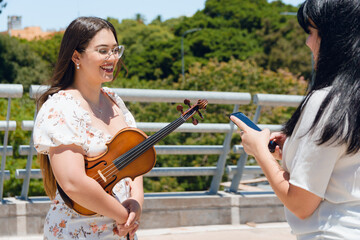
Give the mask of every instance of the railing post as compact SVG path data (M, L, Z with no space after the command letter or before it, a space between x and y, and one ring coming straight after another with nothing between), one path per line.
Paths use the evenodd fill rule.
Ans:
M237 163L237 171L236 173L233 177L229 191L231 192L235 192L236 193L238 189L238 187L242 177L244 167L245 167L248 156L248 155L244 150ZM260 115L261 107L262 106L258 105L255 113L253 121L254 123L258 123L258 122Z
M30 142L29 147L30 145L29 153L27 157L26 172L26 174L23 183L22 190L20 198L24 200L26 200L28 197L28 193L30 181L32 165L33 157L33 150L34 146L33 141L33 131L31 131L31 135ZM37 106L35 105L34 121L35 121L37 112Z
M213 177L210 188L209 193L213 194L217 194L222 178L223 175L226 162L226 159L230 151L230 147L232 136L234 129L235 125L230 119L230 130L227 134L224 141L223 146L223 152L219 157L217 164L216 173ZM239 108L239 104L235 104L233 112L237 112Z
M11 99L9 96L8 101L8 103L6 119L6 125L3 143L3 148L1 165L1 169L0 188L0 199L2 202L3 198L3 187L5 175L6 154L7 150L8 139L9 127L10 116L11 104Z

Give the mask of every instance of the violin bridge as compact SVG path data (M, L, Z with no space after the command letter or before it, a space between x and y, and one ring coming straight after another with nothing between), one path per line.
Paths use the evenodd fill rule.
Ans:
M102 171L98 170L98 173L105 183L106 181L107 183L107 180L101 172Z

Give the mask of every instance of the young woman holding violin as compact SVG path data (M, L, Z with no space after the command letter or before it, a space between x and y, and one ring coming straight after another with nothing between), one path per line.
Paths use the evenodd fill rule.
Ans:
M39 110L35 122L33 135L35 147L39 154L45 189L49 197L53 200L46 218L44 228L44 239L135 239L144 200L142 176L138 176L133 180L125 178L116 183L110 196L95 180L87 175L85 171L85 159L97 156L107 150L106 144L117 132L126 127L135 127L135 120L119 96L108 88L102 87L103 83L112 81L119 73L122 62L121 57L125 48L118 44L116 32L112 24L105 20L94 17L79 17L72 22L65 31L61 44L58 59L49 89L38 99ZM86 216L76 211L71 207L73 202L97 214Z
M360 95L360 0L307 0L300 7L298 11L298 19L301 26L309 36L306 43L313 53L316 73L313 83L304 99L291 118L285 125L282 132L270 134L269 130L257 131L251 129L238 119L231 117L241 130L242 143L246 152L254 156L266 176L274 191L284 205L287 220L298 240L318 240L322 239L355 240L360 239ZM268 151L269 138L278 144L273 155ZM282 166L275 160L282 160Z

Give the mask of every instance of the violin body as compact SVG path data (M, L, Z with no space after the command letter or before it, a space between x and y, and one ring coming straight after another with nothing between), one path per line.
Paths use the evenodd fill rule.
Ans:
M133 180L138 176L142 175L150 171L154 166L156 162L156 152L154 146L151 147L141 155L134 161L131 162L120 170L116 166L113 161L133 148L145 140L148 136L143 132L136 128L124 128L117 133L107 144L107 151L102 155L95 157L85 157L85 166L86 174L99 182L99 183L108 194L112 195L112 188L122 179L128 177ZM75 202L72 202L73 204L72 208L80 214L90 216L96 214L96 213L83 207Z
M150 171L154 166L156 162L156 154L154 145L184 123L187 119L192 118L194 126L199 122L192 116L197 113L203 118L198 109L205 109L208 102L206 99L198 100L197 104L190 106L190 101L186 99L184 103L188 105L189 109L185 112L182 111L182 107L180 104L177 108L182 114L179 118L168 125L153 135L149 137L142 131L136 128L125 128L121 130L106 144L107 148L106 152L96 157L84 157L85 161L85 170L87 175L97 181L108 194L112 195L112 188L122 179L128 177L133 180L138 176L142 175ZM70 199L61 189L59 189L62 196L67 205L68 205L80 214L88 216L95 215L96 213L83 207Z

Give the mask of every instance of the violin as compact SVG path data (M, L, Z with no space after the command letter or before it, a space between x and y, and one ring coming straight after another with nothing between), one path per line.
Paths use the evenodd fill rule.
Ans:
M172 122L156 133L149 137L140 129L128 127L121 130L107 143L107 150L101 155L94 157L85 157L85 170L87 175L97 181L108 194L112 195L112 188L122 179L128 177L133 180L138 176L142 175L148 172L155 166L156 160L156 153L154 145L175 130L190 118L192 118L194 126L198 124L198 120L192 116L197 112L202 120L203 117L199 109L206 109L208 101L205 99L200 100L191 107L189 99L185 99L184 103L190 107L186 112L183 112L183 106L178 105L176 109L183 114L178 119ZM94 215L97 213L85 208L68 198L66 202L73 209L80 214L88 216Z

